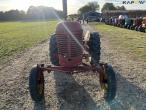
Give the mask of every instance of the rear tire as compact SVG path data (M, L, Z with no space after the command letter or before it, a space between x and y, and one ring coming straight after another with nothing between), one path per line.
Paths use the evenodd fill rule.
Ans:
M88 45L89 47L89 52L91 56L91 64L98 64L100 60L100 48L101 50L100 45L100 38L98 32L94 32L90 34L90 37Z
M31 97L34 101L38 102L43 100L44 98L44 76L42 72L38 70L37 66L36 66L32 68L30 73L29 80L29 89Z
M53 65L58 66L59 66L59 60L58 53L57 42L55 34L51 36L49 46L50 56L50 60Z

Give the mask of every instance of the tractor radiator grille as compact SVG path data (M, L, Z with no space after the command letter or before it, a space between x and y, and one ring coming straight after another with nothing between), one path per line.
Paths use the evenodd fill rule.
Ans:
M57 35L57 41L58 49L58 53L63 56L69 58L80 56L82 55L82 49L79 44L74 40L76 39L82 46L82 35L80 35L76 33L74 33L75 38L72 38L72 36L68 34L68 35L61 34Z

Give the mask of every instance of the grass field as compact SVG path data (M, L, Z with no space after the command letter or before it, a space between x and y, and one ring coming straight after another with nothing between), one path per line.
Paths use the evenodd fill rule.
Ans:
M47 39L51 33L53 33L55 29L57 22L58 21L51 21L47 22L8 22L0 23L0 62L4 61L6 59L10 56L14 55L14 54L24 50L24 49L29 48ZM136 57L136 58L140 58L146 61L146 33L143 33L129 30L115 27L107 25L101 24L96 24L98 25L92 24L91 26L95 25L100 34L108 38L113 47L113 48L117 49L117 52L123 52Z
M54 32L57 22L58 21L49 21L47 22L8 22L0 23L0 62L1 62L8 58L9 56L14 55L14 54L24 50L25 49L33 46L40 42L41 42L47 39L50 34Z
M107 37L112 45L112 47L116 49L118 53L119 52L123 52L127 54L127 55L131 55L135 57L133 58L139 58L145 61L146 63L146 33L138 32L126 29L124 29L116 27L103 24L97 24L96 27L99 32L104 36Z

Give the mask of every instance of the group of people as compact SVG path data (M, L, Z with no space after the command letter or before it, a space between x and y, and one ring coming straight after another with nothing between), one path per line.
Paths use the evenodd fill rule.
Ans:
M85 24L85 21L88 25L88 19L82 18L83 19L79 18L76 20L81 24Z

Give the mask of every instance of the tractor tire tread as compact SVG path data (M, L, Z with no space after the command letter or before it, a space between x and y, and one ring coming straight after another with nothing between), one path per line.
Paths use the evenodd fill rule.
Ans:
M36 66L32 68L29 76L29 89L31 97L34 101L38 102L42 100L43 100L44 96L44 89L41 95L40 92L39 94L37 87L37 83L38 85L37 80L39 73L37 69L37 66Z
M89 45L89 52L91 56L91 63L95 63L95 64L99 63L100 59L100 49L101 51L100 44L100 38L98 32L92 32L90 35L89 43L88 47Z

